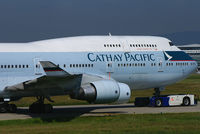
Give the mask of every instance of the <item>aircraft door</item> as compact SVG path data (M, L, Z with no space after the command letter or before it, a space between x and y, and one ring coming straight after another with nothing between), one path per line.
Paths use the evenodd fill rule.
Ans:
M106 72L109 73L113 73L114 71L114 64L111 62L107 62L106 65Z
M114 73L114 64L111 62L107 62L106 65L106 71L108 74L109 75L109 79L112 77L111 74Z
M158 72L163 72L163 58L162 57L158 57L157 60Z
M126 40L122 40L120 41L124 51L126 52L130 52L130 49L129 44Z
M42 75L42 67L39 61L41 60L39 58L35 58L34 61L34 71L35 75Z

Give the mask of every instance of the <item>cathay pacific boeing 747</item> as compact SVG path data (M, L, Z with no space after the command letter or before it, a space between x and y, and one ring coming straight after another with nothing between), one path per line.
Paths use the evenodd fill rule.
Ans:
M51 96L64 95L69 95L74 99L85 100L92 103L108 103L112 102L123 103L127 102L130 98L131 94L131 89L138 90L153 88L155 89L155 94L159 95L160 91L164 89L165 86L172 84L183 79L196 70L198 64L191 57L172 44L172 42L166 38L149 36L82 36L78 37L72 37L24 43L0 43L0 112L16 112L16 106L12 104L9 104L9 102L21 99L23 97L33 96L37 98L37 102L35 102L28 108L32 112L51 112L52 106L48 104L44 104L44 99L51 101Z

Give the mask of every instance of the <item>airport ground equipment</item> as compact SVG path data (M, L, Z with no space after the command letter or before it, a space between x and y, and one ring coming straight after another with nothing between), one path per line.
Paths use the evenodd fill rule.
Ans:
M163 95L159 96L145 97L137 97L135 100L135 106L147 106L160 107L164 106L162 107L173 106L186 106L195 105L197 104L197 100L195 99L195 95L189 94L182 94L180 95Z

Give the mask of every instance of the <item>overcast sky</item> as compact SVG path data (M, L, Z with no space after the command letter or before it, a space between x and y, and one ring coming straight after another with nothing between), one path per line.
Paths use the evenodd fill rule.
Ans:
M22 42L38 40L51 38L71 36L82 35L105 35L110 32L114 35L159 35L169 33L188 31L200 31L200 0L0 0L0 42Z

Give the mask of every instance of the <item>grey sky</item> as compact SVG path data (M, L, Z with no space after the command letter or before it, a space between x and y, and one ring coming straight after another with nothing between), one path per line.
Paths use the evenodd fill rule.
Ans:
M23 42L43 39L59 37L82 35L97 35L108 34L108 32L118 35L156 35L176 32L189 31L200 31L200 0L0 0L0 42Z

